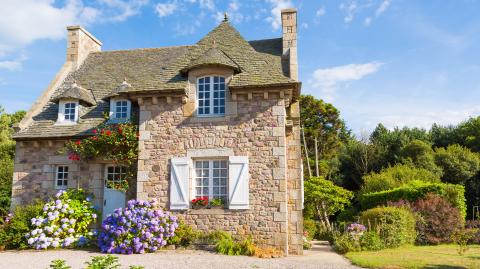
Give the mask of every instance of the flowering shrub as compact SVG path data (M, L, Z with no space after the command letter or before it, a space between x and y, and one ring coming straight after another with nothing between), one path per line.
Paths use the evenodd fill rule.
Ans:
M347 226L347 231L352 237L357 238L361 236L366 231L366 227L364 225L357 223L351 223L351 224Z
M127 167L127 174L125 179L120 183L109 187L125 191L129 189L128 180L136 178L136 164L138 156L138 134L136 125L129 123L124 123L120 124L110 124L101 126L97 129L92 130L92 136L82 140L76 140L67 142L64 151L66 151L70 160L78 161L83 160L90 160L96 158L100 158L109 160L113 160L115 164Z
M153 252L166 245L169 238L174 236L175 231L178 226L177 218L169 213L161 210L158 206L155 200L150 202L137 200L129 200L126 208L117 209L102 222L102 230L98 238L98 242L101 252L129 254L136 253Z
M85 190L76 190L60 191L55 195L56 199L45 204L41 215L31 219L31 223L35 228L26 234L27 241L30 246L39 249L45 249L49 248L81 246L85 246L94 235L89 229L89 225L96 220L97 216L96 212L91 202L91 198L86 196Z
M193 206L207 206L209 202L209 201L208 197L204 196L206 197L201 197L193 199L191 202Z

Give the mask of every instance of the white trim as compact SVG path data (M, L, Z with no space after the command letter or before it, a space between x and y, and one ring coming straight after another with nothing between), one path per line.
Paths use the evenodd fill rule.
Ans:
M131 116L131 101L127 99L123 98L111 98L110 101L110 107L109 116L110 120L108 121L117 123L120 122L124 122L130 120ZM127 118L116 118L116 102L118 102L119 101L127 101Z
M227 80L225 76L212 74L213 75L209 75L197 77L196 82L196 94L195 98L196 104L196 116L199 117L203 118L214 117L223 117L226 115L227 109L227 90L228 92L227 85ZM208 108L209 108L210 113L208 114L200 114L199 111L199 92L200 94L199 85L199 80L203 78L208 78L206 77L210 78L209 89L209 96L210 94L209 100L208 98L210 104ZM224 112L222 113L214 113L214 77L224 78Z
M61 125L73 125L77 123L78 122L79 114L79 102L78 100L68 99L63 99L59 101L58 108L58 115L56 124ZM69 120L65 120L65 105L68 103L74 103L75 105L75 116L74 121Z
M70 169L68 165L58 165L56 166L55 167L55 172L54 183L55 189L67 189L68 187L68 183L69 179ZM59 169L60 167L67 168L67 169L66 173L65 170L61 173L63 174L63 178L61 179L58 178L59 173ZM62 180L63 183L67 182L66 183L65 185L58 185L58 180ZM67 178L65 178L65 173L67 176Z

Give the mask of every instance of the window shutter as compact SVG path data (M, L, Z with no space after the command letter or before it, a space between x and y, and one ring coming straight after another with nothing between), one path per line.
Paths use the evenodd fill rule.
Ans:
M170 210L185 210L189 208L189 167L190 159L186 157L181 157L177 158L172 158L171 161L170 184Z
M249 173L248 156L230 156L229 159L229 209L249 209Z

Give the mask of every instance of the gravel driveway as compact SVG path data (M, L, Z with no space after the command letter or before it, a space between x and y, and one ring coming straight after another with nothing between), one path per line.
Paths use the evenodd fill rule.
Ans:
M303 256L291 256L283 258L271 259L261 259L253 257L239 256L226 256L203 251L189 250L166 250L154 253L139 255L118 255L122 268L127 268L131 265L140 265L148 269L158 268L211 269L219 268L223 269L246 268L303 268L340 269L354 269L359 267L353 266L342 256L332 252L329 246L316 242L313 249L306 252ZM23 268L34 269L42 269L47 268L51 261L57 259L64 259L73 268L84 268L85 264L83 264L93 256L103 255L99 253L83 250L67 250L37 251L30 250L26 251L10 251L0 252L0 268L6 268L19 269Z

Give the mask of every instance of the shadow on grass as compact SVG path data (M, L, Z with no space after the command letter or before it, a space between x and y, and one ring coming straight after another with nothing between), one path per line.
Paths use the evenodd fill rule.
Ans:
M444 265L426 265L426 266L422 268L425 269L467 269L467 267L460 266Z

